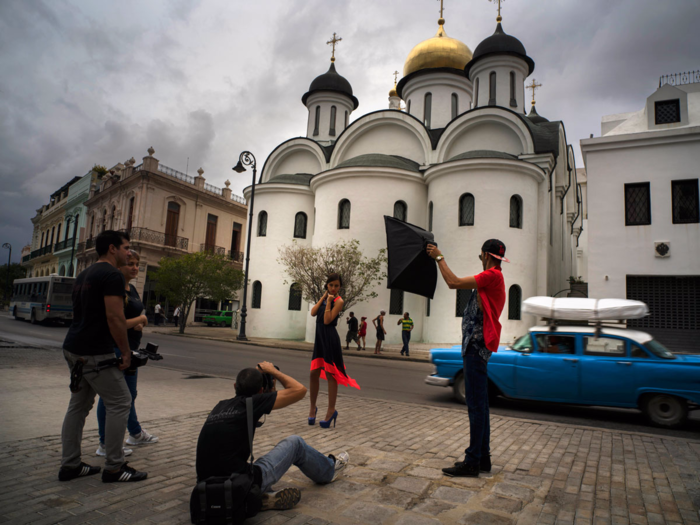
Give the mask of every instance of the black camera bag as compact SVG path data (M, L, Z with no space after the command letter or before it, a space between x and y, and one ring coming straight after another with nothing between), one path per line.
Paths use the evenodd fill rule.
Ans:
M261 488L254 483L253 464L253 407L252 398L248 397L246 401L247 422L249 442L251 452L249 464L245 473L235 473L228 477L210 477L196 485L191 494L190 505L191 523L199 525L237 525L243 523L245 519L255 516L261 510L262 502L262 495Z

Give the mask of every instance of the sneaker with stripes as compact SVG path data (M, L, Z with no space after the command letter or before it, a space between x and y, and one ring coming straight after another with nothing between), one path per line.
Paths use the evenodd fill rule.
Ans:
M135 482L144 480L147 478L148 474L144 472L140 472L131 467L130 468L126 461L117 472L110 472L105 469L102 473L102 480L104 483L121 482Z
M159 438L150 434L143 428L140 433L135 436L131 435L127 438L126 443L127 445L134 446L145 444L155 443L159 441Z
M82 461L79 467L73 468L61 467L58 475L59 481L67 481L81 477L97 474L101 471L101 468L89 465L83 462Z

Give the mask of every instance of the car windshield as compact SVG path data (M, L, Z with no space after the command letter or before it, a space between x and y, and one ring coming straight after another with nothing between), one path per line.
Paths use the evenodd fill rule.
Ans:
M656 356L666 359L675 359L674 354L668 350L665 346L653 338L652 340L645 343L644 342L644 346Z
M520 338L511 346L512 350L520 352L531 352L533 348L532 341L530 334L526 334Z

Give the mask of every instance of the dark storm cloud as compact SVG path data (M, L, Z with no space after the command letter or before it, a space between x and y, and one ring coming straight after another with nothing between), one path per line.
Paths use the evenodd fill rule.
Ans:
M387 106L387 93L412 47L436 33L439 3L432 0L281 0L262 2L175 0L157 3L123 0L117 4L79 0L5 0L0 5L0 153L1 242L12 242L15 256L32 235L31 218L52 192L74 176L84 174L95 162L109 167L134 156L139 162L151 145L162 163L176 169L192 173L202 165L208 182L220 186L230 177L234 193L250 183L250 174L239 175L230 171L242 149L253 151L261 168L270 151L284 139L306 134L307 111L300 100L312 80L329 68L330 46L325 45L335 30L342 39L336 51L338 71L350 81L361 104L353 118ZM569 141L579 156L578 141L592 133L599 135L602 115L641 109L663 74L700 68L698 61L700 9L697 0L620 0L552 1L508 0L503 4L504 30L520 39L536 63L535 78L544 85L537 93L537 110L547 118L564 120ZM495 5L484 0L446 0L447 35L464 41L472 50L495 29Z

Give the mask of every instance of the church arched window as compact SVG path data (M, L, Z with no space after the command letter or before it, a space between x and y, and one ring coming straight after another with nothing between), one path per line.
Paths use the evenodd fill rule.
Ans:
M307 218L306 214L302 212L298 212L295 217L294 230L294 238L300 238L305 239L307 230Z
M258 217L258 224L257 237L265 237L266 235L268 215L266 211L260 211Z
M488 105L493 106L491 105L496 105L496 81L497 79L496 72L491 72L489 78L489 100Z
M515 72L511 71L510 74L510 106L513 107L517 107L517 103L515 94L516 84L516 77Z
M261 307L262 285L260 281L254 281L252 288L252 296L251 307L256 309L260 309Z
M348 127L348 123L349 115L348 111L345 111L344 124L344 129Z
M410 114L411 114L411 101L409 98L407 105L407 113Z
M407 221L407 204L403 201L400 200L395 202L394 207L394 218L398 219L402 221Z
M429 202L428 213L428 231L432 232L433 228L433 202L431 201Z
M458 96L456 93L452 93L451 98L451 118L454 119L457 117L458 113Z
M431 115L432 97L432 93L426 93L424 99L424 124L429 130L431 126Z
M338 209L338 229L349 229L350 225L351 205L350 200L344 199L339 202Z
M315 113L315 122L314 127L313 136L317 136L319 135L320 115L320 106L316 106Z
M335 136L336 132L335 130L336 126L336 106L331 106L330 119L330 124L329 135L331 136Z
M478 107L479 87L479 78L477 78L475 83L474 92L474 108Z
M513 285L509 288L508 297L508 320L521 320L521 311L522 293L521 288L517 285Z
M459 200L459 226L474 226L475 204L474 196L469 193L464 193Z
M513 195L510 200L510 227L522 229L522 218L523 214L522 205L522 198L518 195Z
M290 286L289 295L288 310L293 311L301 311L302 303L302 294L301 287L298 283L294 283Z

